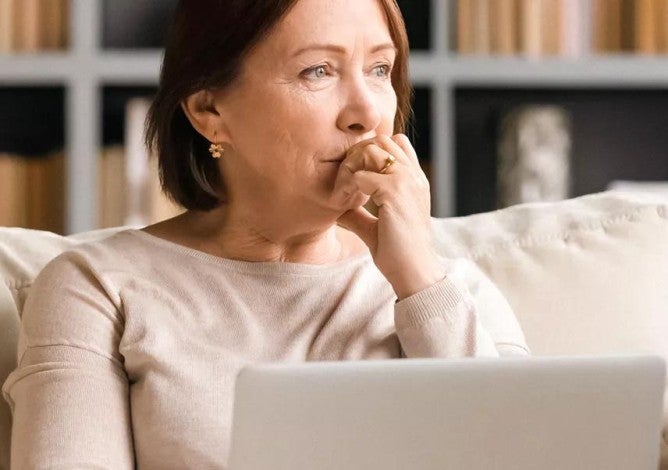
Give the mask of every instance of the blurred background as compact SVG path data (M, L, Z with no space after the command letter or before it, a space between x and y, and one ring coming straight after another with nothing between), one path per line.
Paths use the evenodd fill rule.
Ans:
M414 112L409 133L432 185L432 214L439 217L462 216L525 202L552 201L612 189L668 194L668 0L399 0L411 41L410 75L415 87ZM68 234L102 227L148 224L171 216L180 210L160 194L155 159L149 158L142 145L143 120L157 83L164 36L175 0L0 0L0 225L26 227Z

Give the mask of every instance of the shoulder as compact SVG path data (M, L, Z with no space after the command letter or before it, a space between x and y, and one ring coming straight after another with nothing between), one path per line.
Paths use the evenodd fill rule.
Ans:
M39 275L58 274L63 275L81 268L120 264L145 249L138 244L136 238L129 234L135 230L125 230L100 240L82 242L70 247L48 262L42 270Z
M156 249L136 236L137 230L132 229L119 232L100 240L83 242L69 248L52 259L40 270L33 283L31 290L36 289L40 290L61 289L67 287L71 290L80 288L84 286L92 286L105 291L110 295L118 290L113 285L113 279L118 273L131 274L137 274L146 266L160 257L156 257Z

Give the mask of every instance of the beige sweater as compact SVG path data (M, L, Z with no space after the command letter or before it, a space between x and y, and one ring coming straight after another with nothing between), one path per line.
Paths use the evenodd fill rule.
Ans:
M129 230L102 241L81 246L56 258L41 272L32 288L23 312L18 352L19 365L4 384L3 394L13 410L12 469L81 468L114 469L225 468L229 452L233 390L236 373L246 364L267 361L349 360L412 357L486 356L528 354L524 336L511 309L498 290L468 260L443 260L450 272L444 280L399 302L369 255L329 265L242 261L223 259L172 243L137 230Z

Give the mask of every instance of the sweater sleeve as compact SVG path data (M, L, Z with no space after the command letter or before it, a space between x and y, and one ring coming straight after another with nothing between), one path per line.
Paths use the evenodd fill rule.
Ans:
M27 298L21 321L18 350L18 366L9 376L2 389L5 400L9 403L13 416L11 451L11 467L16 470L38 468L74 468L129 469L134 467L129 398L129 385L118 346L123 330L123 319L102 281L93 274L81 257L73 253L65 253L48 264L35 281Z
M524 356L530 353L520 326L510 306L500 291L472 262L465 259L459 259L448 262L449 269L445 278L431 286L395 304L395 325L404 355L408 357L479 357Z

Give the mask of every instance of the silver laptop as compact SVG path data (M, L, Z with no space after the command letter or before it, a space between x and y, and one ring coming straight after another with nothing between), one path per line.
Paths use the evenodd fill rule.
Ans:
M419 359L258 365L245 368L238 376L236 384L230 464L231 470L426 469L448 470L507 469L656 470L658 465L666 362L660 356L628 355L624 356L562 356L518 358Z

